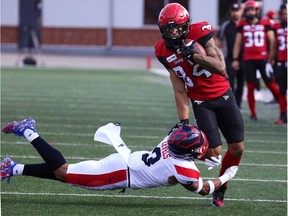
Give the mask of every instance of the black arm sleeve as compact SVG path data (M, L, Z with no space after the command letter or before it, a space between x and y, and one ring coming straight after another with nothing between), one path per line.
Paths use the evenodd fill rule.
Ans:
M206 44L208 40L209 40L214 36L215 32L215 31L212 32L196 40L198 43L204 47L205 47Z

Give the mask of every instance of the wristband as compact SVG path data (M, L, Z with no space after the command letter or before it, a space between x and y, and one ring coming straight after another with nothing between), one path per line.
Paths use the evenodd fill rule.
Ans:
M238 61L238 58L234 58L231 60L235 61Z
M209 194L212 194L215 190L215 186L213 182L214 181L209 180L209 181L206 182L208 183L210 187Z
M198 185L199 183L197 190L193 192L199 193L202 189L203 187L203 181L201 177L199 177Z

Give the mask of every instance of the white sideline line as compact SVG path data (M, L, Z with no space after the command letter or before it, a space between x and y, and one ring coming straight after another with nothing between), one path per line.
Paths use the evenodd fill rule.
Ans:
M179 199L198 200L209 200L212 198L194 197L183 196L179 197L165 196L166 197L160 196L155 196L135 195L116 195L96 194L76 194L72 193L68 194L62 193L35 193L15 192L1 192L1 195L30 195L35 196L33 195L48 196L66 196L85 197L102 197L121 198L134 198L153 199L174 199L172 200ZM288 201L286 200L276 200L256 199L241 199L229 198L225 198L225 200L230 201L234 201L253 202L268 202L281 203L285 203Z

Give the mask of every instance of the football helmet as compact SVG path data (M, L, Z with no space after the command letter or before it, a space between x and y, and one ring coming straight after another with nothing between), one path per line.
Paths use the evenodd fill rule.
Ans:
M204 156L208 148L208 141L204 133L197 128L197 127L190 125L184 125L176 129L169 135L168 140L168 148L171 155L177 158L179 158L189 160L199 159L203 156Z
M189 33L189 30L190 20L188 11L181 5L177 3L170 3L165 6L160 12L158 19L158 26L160 30L162 37L168 45L178 48L181 44L181 41L187 37Z
M251 20L255 19L254 18L259 16L259 10L260 6L258 2L253 0L249 0L245 2L244 9L244 17L245 15L246 19ZM255 9L256 13L255 14L251 13L247 13L248 9L249 10L251 9Z
M269 10L266 14L266 16L270 19L275 20L277 17L277 12L273 10Z

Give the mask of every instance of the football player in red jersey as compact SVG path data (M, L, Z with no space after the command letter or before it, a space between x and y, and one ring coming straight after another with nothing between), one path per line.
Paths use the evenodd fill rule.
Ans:
M284 4L280 6L279 15L279 22L275 23L273 27L273 28L275 32L277 43L276 42L277 54L277 60L275 68L275 71L276 81L280 89L280 98L279 96L280 109L281 113L280 114L280 118L274 123L278 124L282 124L287 123L287 101L286 97L287 85L287 6L288 5Z
M205 21L196 23L190 25L190 17L188 11L181 5L177 3L170 3L165 6L159 14L158 23L162 38L155 46L155 55L169 72L174 92L179 121L171 130L172 131L178 127L189 123L189 100L191 101L197 125L206 135L209 142L209 147L203 159L208 166L215 167L221 165L221 159L222 143L219 131L220 129L228 144L228 148L223 159L220 175L222 175L229 166L238 166L241 160L244 149L244 126L243 119L230 86L226 72L224 58L221 50L216 47L213 37L214 33L214 27ZM218 207L224 206L224 194L228 185L225 184L213 193L212 205ZM195 40L204 47L206 54L202 53L197 53L194 42L186 46L183 41L186 39Z
M260 19L258 11L260 10L258 2L251 0L245 2L244 9L244 18L240 22L237 27L237 32L234 45L233 52L233 61L232 66L235 70L239 70L239 64L238 60L240 49L243 44L243 66L246 77L247 86L248 92L247 96L249 108L250 108L251 116L250 115L251 120L257 120L256 110L255 103L254 90L256 86L256 72L258 68L264 81L267 87L269 88L277 102L279 102L279 89L274 79L272 66L274 59L274 55L275 51L274 47L275 41L275 37L273 33L271 21L267 18ZM268 42L269 47L270 48L266 47Z

